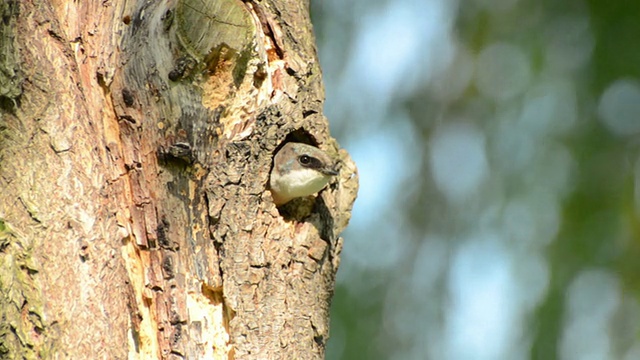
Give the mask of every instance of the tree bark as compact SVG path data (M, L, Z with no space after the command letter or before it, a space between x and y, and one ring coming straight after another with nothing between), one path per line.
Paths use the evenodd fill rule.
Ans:
M0 236L0 358L126 359L322 359L328 335L329 309L342 243L339 235L348 222L357 187L356 167L331 136L322 109L324 95L306 1L286 0L243 1L235 0L89 1L5 0L0 6ZM285 140L311 143L340 158L342 168L336 180L316 197L298 199L278 210L267 188L273 154Z

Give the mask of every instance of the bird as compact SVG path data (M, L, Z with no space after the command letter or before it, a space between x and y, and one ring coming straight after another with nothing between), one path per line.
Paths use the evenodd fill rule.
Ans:
M269 186L274 202L278 206L283 205L295 198L308 196L316 193L323 189L329 182L333 176L339 175L336 169L336 163L333 158L319 148L308 144L296 142L288 142L274 155L273 166L270 175L270 179Z

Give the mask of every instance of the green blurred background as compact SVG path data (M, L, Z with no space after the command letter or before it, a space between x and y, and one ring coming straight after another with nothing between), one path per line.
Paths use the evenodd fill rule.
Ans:
M332 311L328 359L567 359L640 359L640 237L640 81L640 1L428 0L312 0L312 13L327 92L326 111L334 136L350 151L360 169L361 189L348 230Z

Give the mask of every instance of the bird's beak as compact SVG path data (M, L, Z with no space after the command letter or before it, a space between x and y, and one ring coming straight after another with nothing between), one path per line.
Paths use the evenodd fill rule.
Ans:
M339 174L339 173L335 168L328 167L326 167L321 169L321 172L326 175L335 176Z

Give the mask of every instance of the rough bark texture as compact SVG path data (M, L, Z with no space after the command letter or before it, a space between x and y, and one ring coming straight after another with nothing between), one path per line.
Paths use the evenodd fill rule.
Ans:
M323 91L306 1L292 0L244 1L235 0L94 1L10 0L0 4L0 240L0 358L216 359L322 359L328 335L329 306L343 240L338 236L347 224L358 185L355 164L330 136L322 111ZM298 199L277 210L266 187L274 150L288 139L312 143L341 159L342 169L337 179L316 198Z

